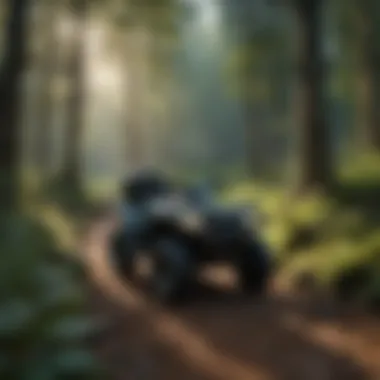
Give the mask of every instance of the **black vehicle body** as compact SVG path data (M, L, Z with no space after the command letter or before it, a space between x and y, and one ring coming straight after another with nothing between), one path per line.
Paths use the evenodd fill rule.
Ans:
M177 299L189 285L194 277L194 272L204 262L226 261L231 262L240 272L245 288L259 293L264 290L270 269L270 258L257 233L251 224L246 211L239 208L229 207L215 203L210 195L205 193L191 194L174 191L167 186L157 186L157 181L148 181L144 184L155 191L140 191L144 186L134 186L133 191L137 187L138 202L128 197L131 187L127 187L125 203L122 207L121 223L114 236L112 250L117 259L117 267L131 279L135 278L134 263L140 252L148 252L151 259L156 262L154 271L160 271L160 281L171 282L165 295L155 295L166 301ZM150 280L150 290L155 293L155 287L160 287L157 281ZM142 193L148 196L140 197Z
M189 213L197 213L202 220L198 222L194 220L194 225L188 225L186 219L188 215L166 216L166 217L152 213L148 214L145 221L135 235L136 243L143 249L148 249L152 247L156 241L162 238L168 238L175 239L179 241L191 250L193 259L198 263L214 261L229 261L233 260L236 250L239 246L244 245L247 240L259 238L253 234L248 225L244 225L241 215L235 210L201 209L188 210ZM189 214L189 219L193 216Z

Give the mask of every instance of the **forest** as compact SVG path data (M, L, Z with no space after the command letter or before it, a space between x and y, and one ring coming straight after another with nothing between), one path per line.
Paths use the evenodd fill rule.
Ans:
M210 380L285 379L380 379L380 369L380 185L380 1L370 0L6 0L0 2L0 247L3 254L0 267L0 378L25 380L86 379L206 379ZM106 236L119 195L120 183L127 174L144 167L154 167L170 175L178 184L209 183L223 203L247 205L258 213L259 229L275 259L274 288L266 301L234 300L220 294L180 311L162 310L143 302L112 276L106 262ZM230 281L222 268L221 283Z

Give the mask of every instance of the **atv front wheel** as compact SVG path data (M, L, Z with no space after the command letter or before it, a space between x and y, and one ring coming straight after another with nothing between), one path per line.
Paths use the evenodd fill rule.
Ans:
M126 237L123 231L117 231L111 236L110 243L110 252L111 262L117 273L124 277L128 277L132 275L133 269L133 262L135 253L132 247L128 242Z
M150 294L160 302L166 304L176 303L182 301L185 297L191 285L194 267L194 264L189 251L185 245L175 239L161 239L156 243L150 253L153 264L152 274L148 281L148 290Z

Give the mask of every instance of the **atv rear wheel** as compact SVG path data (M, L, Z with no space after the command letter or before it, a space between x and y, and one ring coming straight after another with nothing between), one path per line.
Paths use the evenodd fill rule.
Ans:
M261 294L266 292L268 283L270 277L272 266L270 255L266 247L260 242L253 240L242 249L240 257L239 268L241 284L244 292L251 294Z

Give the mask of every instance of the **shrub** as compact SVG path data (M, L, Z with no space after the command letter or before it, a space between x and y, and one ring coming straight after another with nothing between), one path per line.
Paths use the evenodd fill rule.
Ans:
M72 272L72 266L65 260L58 256L56 242L50 231L30 217L15 215L2 224L0 244L2 255L0 270L0 339L1 343L0 360L0 378L7 379L33 380L74 379L93 379L97 370L93 359L85 343L85 339L97 325L86 314L84 308L85 293L82 285Z

